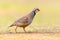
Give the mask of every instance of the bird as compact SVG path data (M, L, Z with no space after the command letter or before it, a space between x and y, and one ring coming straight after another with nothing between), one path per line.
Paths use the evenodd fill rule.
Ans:
M26 32L25 28L32 23L33 20L37 12L41 11L40 10L39 8L34 8L30 13L25 16L22 17L17 20L8 27L11 27L16 26L15 31L16 32L17 32L17 28L20 27L22 27L24 31L25 32Z

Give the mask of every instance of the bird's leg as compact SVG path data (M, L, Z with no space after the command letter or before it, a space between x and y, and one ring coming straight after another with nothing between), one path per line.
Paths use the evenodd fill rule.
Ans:
M16 26L15 31L17 34L17 28Z
M23 29L26 33L25 27L23 27Z

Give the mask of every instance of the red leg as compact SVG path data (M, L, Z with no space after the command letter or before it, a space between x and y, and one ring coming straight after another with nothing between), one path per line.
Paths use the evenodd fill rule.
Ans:
M16 26L15 31L17 34L17 28Z
M26 33L25 27L23 27L23 29Z

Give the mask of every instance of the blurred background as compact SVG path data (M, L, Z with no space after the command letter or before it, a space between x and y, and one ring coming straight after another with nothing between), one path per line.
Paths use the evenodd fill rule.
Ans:
M35 8L39 8L41 11L37 13L32 23L32 24L27 27L26 26L26 31L29 32L60 32L60 0L0 0L0 33L8 32L16 32L14 31L15 27L8 28L9 24L10 25L15 21L23 16L27 15L28 14ZM19 32L23 32L23 29L22 28L18 28L17 31ZM10 30L11 31L9 31L9 30Z

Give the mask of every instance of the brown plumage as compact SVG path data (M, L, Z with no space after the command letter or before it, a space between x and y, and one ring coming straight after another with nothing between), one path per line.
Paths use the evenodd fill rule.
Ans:
M21 18L16 21L11 25L8 27L16 26L15 32L16 31L17 33L17 27L23 27L23 30L26 32L25 28L32 23L32 21L37 12L41 10L37 9L39 8L35 8L32 12L25 16Z

